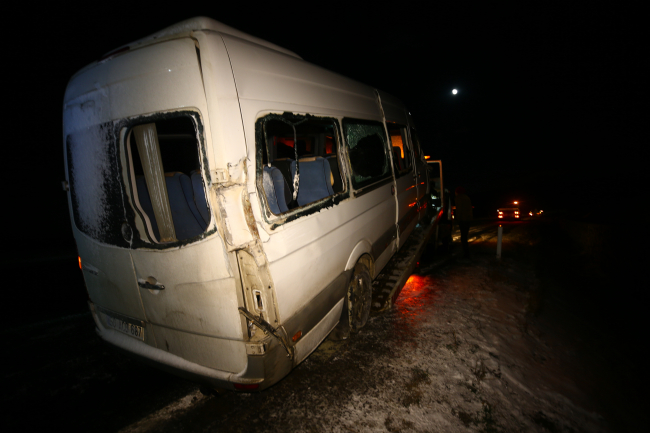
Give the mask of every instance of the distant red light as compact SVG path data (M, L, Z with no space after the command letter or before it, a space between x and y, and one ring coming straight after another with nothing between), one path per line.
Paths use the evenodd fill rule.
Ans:
M79 268L82 269L82 265L80 256L78 256L78 260Z

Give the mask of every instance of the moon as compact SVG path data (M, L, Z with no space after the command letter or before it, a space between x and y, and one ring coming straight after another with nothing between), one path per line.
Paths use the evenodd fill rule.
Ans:
M453 95L455 95L459 92L458 91L457 89L453 89L452 92Z

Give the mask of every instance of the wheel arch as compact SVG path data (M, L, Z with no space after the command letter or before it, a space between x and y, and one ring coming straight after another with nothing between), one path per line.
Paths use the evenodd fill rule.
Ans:
M345 271L353 270L356 265L359 261L363 261L366 265L371 273L371 277L375 277L375 270L374 261L371 254L372 247L369 241L364 239L359 241L352 251L348 259L345 269Z

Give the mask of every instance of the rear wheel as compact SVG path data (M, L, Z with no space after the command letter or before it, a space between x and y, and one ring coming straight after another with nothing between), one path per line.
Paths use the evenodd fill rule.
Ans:
M367 322L370 312L372 297L372 282L369 269L370 262L369 258L362 258L355 266L352 277L349 283L343 309L339 323L335 328L330 335L331 340L338 341L347 339L351 333L357 333Z
M367 322L370 313L372 298L372 282L369 269L364 262L360 261L355 266L352 278L349 284L347 298L348 302L349 320L350 332L355 333L359 331Z

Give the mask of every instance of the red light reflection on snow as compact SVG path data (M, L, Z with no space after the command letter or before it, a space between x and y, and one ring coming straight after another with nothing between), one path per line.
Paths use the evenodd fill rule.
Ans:
M421 292L426 285L426 278L420 275L413 274L409 277L404 286L397 300L397 303L409 305L413 302L413 300L418 298L418 292Z
M397 313L405 323L412 325L416 322L422 321L424 314L430 313L430 308L426 308L435 302L436 294L435 295L434 283L430 277L414 274L409 277L397 299L396 298Z

